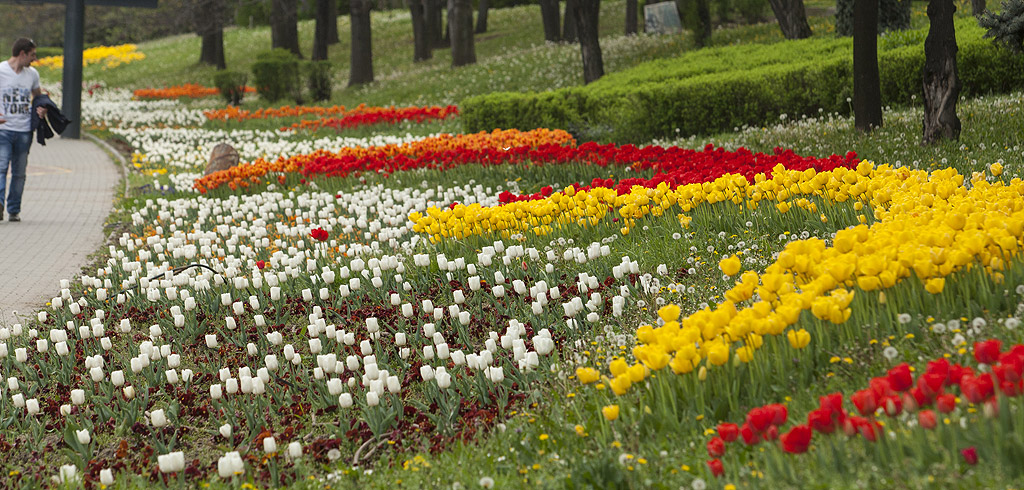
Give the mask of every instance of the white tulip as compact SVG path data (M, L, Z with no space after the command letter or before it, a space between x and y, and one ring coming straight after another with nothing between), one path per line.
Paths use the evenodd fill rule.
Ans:
M150 415L151 423L154 427L159 428L166 426L168 422L165 413L163 409L159 409L152 411Z
M100 472L100 484L108 486L113 485L115 480L114 478L112 469L102 469Z
M72 389L71 392L71 400L72 404L76 405L80 405L84 404L85 400L85 394L84 390L80 389Z
M263 448L265 453L277 453L277 447L276 440L272 437L265 437L263 440Z
M232 435L233 429L230 424L227 423L219 427L219 431L220 435L226 439L230 439Z
M290 458L295 459L299 458L302 454L302 448L301 444L297 441L292 441L288 446L287 452Z
M353 399L351 393L342 393L339 397L339 405L343 408L350 408L353 404Z
M81 430L76 430L76 436L79 443L83 445L88 445L91 441L91 437L89 432L86 428Z
M379 405L379 396L376 392L372 391L368 391L366 394L367 405L372 407Z

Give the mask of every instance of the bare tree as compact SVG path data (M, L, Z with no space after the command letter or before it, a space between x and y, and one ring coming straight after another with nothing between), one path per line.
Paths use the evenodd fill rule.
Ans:
M803 0L769 0L773 12L786 39L803 39L812 36L812 31L808 23Z
M189 5L191 22L195 31L201 38L201 50L199 63L212 65L220 69L226 69L226 64L224 52L223 28L227 21L230 12L228 8L226 0L192 0Z
M585 83L593 82L603 76L603 62L599 39L598 26L599 20L600 0L567 0L568 3L575 3L573 10L576 30L579 35L579 41L583 66Z
M470 0L448 0L449 24L449 34L451 43L452 67L476 63L473 22L473 8Z
M289 50L297 56L301 58L302 56L299 44L297 25L298 17L298 0L271 0L271 13L270 17L271 25L272 48L283 48Z
M922 144L936 143L944 139L958 140L961 130L961 123L957 115L956 106L962 84L959 79L956 59L958 50L953 19L956 7L952 0L930 0L927 9L930 25L925 44L925 63L923 71L924 103L923 132Z
M350 0L351 29L351 58L349 86L365 84L374 81L372 57L371 21L370 15L372 7L371 0Z
M878 0L855 0L854 9L853 58L853 78L854 84L853 107L855 118L855 127L860 131L869 132L882 126L882 117L880 83L877 55Z

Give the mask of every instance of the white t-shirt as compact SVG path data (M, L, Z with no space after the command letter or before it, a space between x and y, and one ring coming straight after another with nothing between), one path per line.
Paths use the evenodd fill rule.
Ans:
M40 79L37 70L30 66L23 68L20 73L15 73L8 61L0 61L0 118L5 119L6 123L0 124L0 129L23 132L31 131L32 91L40 88Z

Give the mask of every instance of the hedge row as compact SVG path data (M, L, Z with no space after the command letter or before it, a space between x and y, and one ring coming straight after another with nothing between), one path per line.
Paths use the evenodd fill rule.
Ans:
M720 70L705 62L694 63L704 71L693 71L686 56L674 59L678 66L668 66L665 60L655 61L586 86L539 93L499 93L469 98L459 108L466 133L501 128L529 129L542 127L572 131L579 139L636 144L673 135L713 134L746 125L761 126L778 120L783 113L791 117L816 114L820 111L849 113L851 106L846 100L852 96L852 48L838 49L843 40L806 40L801 42L770 45L775 63L764 64L749 58L757 49L736 50L733 58L727 48L703 56L719 59ZM957 21L959 51L958 65L963 95L1006 92L1024 86L1024 59L981 38L983 32L970 18ZM883 105L905 104L922 95L923 43L879 50L879 62ZM666 78L665 72L680 76ZM788 50L797 55L780 54Z

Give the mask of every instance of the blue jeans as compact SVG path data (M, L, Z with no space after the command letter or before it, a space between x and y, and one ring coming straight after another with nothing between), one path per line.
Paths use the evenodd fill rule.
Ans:
M0 130L0 211L2 211L6 197L7 210L11 214L20 214L21 201L25 183L29 151L32 141L32 131L22 132L4 130ZM11 175L10 190L6 189L7 174L9 166Z

